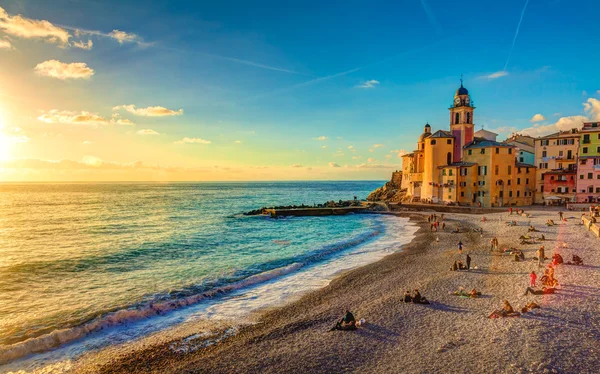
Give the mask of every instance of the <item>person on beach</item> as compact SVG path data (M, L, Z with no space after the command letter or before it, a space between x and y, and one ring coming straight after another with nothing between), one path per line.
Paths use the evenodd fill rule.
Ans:
M530 274L530 287L536 287L537 273L536 275L535 271L532 271Z
M444 222L444 214L441 214L440 218L442 222L443 220Z
M458 261L455 261L452 266L451 269L451 271L457 271L458 269Z
M560 220L561 221L563 221L563 212L561 211L558 212Z
M542 267L543 266L544 258L545 260L544 246L541 246L536 253L536 254L538 258L538 267Z
M443 221L441 226L443 231L445 231L446 225L445 221L444 223Z
M470 270L471 258L469 254L467 254L466 257L466 269L469 270Z
M512 216L513 210L512 206L511 208L510 206L508 210L509 212L509 216Z
M524 295L525 296L526 296L530 293L537 295L554 294L555 292L555 288L549 287L544 287L540 290L536 290L528 286Z
M459 270L465 270L468 268L462 263L463 262L459 260L457 263L458 269Z
M459 254L462 254L463 249L463 245L462 241L459 241L458 244L458 248Z
M331 329L331 331L336 330L343 330L347 331L352 330L356 330L356 321L354 316L350 311L346 310L344 317L339 321L337 323L335 327Z
M454 233L460 233L460 229L461 228L457 227L451 232Z
M533 302L529 302L522 308L521 312L523 313L527 313L533 310L533 309L540 308L540 307L537 303Z
M415 289L412 298L412 302L414 303L425 304L429 304L429 302L424 296L423 298L418 290L419 289Z
M505 317L513 315L515 313L513 308L507 300L506 301L505 299L503 308L500 310L496 310L491 313L488 317L489 318L494 318Z
M403 299L405 303L413 302L412 301L412 297L410 291L407 290L404 295L404 298Z

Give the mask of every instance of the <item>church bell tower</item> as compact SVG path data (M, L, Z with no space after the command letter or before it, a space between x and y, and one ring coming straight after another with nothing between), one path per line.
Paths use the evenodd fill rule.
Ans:
M463 87L463 81L461 76L461 85L454 95L454 101L452 107L449 108L450 112L450 128L452 136L455 138L453 154L453 162L460 162L462 158L462 147L472 141L474 137L474 132L473 115L475 107L473 106L467 89Z

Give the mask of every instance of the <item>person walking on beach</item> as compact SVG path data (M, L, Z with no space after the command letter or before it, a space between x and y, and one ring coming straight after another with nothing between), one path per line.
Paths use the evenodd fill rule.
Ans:
M471 258L469 254L467 254L466 257L466 264L467 270L471 270L470 269Z
M561 211L559 211L559 215L560 221L563 221L563 212Z
M530 287L536 287L536 284L537 276L534 270L530 274Z
M512 207L509 207L508 212L509 210L509 216L512 216L513 211Z
M536 254L537 254L538 260L538 267L542 267L543 265L545 255L544 246L541 246L538 250Z
M462 241L459 241L458 246L459 254L462 254L463 246L463 245Z

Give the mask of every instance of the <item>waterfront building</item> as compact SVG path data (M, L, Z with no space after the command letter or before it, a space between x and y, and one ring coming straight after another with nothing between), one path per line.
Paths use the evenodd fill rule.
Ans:
M576 178L577 168L577 156L579 149L579 141L580 135L578 129L573 129L566 131L562 131L535 139L535 165L537 166L536 177L536 181L537 187L534 198L534 202L538 204L545 204L551 202L562 202L575 201L576 192L576 188L572 186L571 180Z
M402 188L406 190L407 201L423 201L435 203L458 203L462 205L480 205L485 207L496 206L515 205L519 206L532 204L535 187L535 165L517 162L515 155L516 146L496 141L497 134L483 129L474 133L474 107L468 91L463 85L461 79L461 86L455 93L453 103L450 109L450 131L440 130L432 132L430 124L426 124L423 132L417 142L417 149L411 153L402 156Z
M517 134L512 134L505 142L516 147L515 155L517 162L529 164L535 164L535 138L527 135Z
M576 193L576 201L594 203L600 202L600 122L589 122L584 124L579 133L580 137L579 146L579 156L577 168Z

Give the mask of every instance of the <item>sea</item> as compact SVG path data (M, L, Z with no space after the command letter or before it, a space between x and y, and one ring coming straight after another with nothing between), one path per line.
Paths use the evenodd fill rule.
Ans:
M176 183L61 183L0 184L0 372L46 372L55 365L73 360L91 351L129 342L189 321L202 321L210 326L211 321L241 321L257 310L282 304L308 291L325 286L340 272L379 260L412 240L417 227L404 218L389 215L353 214L342 216L272 218L264 216L247 216L242 213L265 206L317 204L332 200L364 199L384 181L337 182Z

